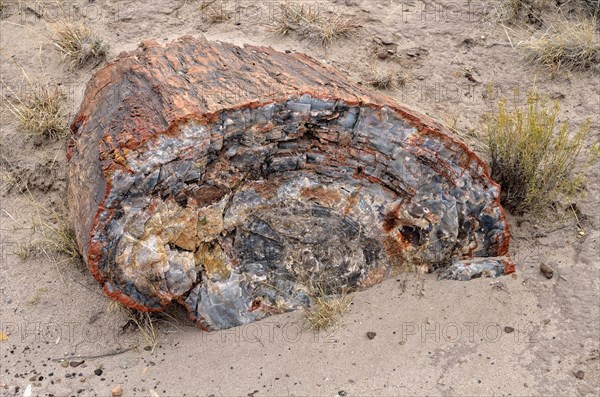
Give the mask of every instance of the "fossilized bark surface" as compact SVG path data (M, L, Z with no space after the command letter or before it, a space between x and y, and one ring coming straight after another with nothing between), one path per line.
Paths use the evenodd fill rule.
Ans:
M514 268L508 254L509 229L499 201L499 189L490 179L485 165L462 143L450 137L443 127L429 119L350 82L338 72L302 54L284 54L269 48L231 45L185 37L163 46L153 41L144 42L138 50L122 55L91 78L83 104L72 126L73 134L69 149L69 203L80 249L92 272L109 296L141 310L161 310L175 300L184 305L198 324L208 329L229 328L310 303L310 289L316 285L327 293L366 287L380 281L397 269L421 262L440 269L442 277L460 279L513 272Z

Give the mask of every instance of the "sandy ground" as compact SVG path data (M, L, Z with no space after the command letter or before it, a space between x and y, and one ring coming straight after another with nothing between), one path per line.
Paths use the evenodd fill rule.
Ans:
M32 395L110 395L112 387L122 384L124 396L268 396L455 395L488 396L497 395L600 396L600 271L599 259L600 217L597 210L600 185L597 166L590 175L587 195L576 203L587 218L581 222L586 234L580 237L571 217L556 224L530 217L510 217L513 235L511 252L519 266L516 274L496 280L480 279L469 282L438 281L434 275L405 274L355 295L350 311L335 329L318 333L304 329L301 312L275 316L261 322L221 332L204 333L176 313L157 325L158 345L152 350L143 334L131 327L122 331L128 320L123 311L115 310L82 263L73 263L51 252L23 260L14 252L40 235L31 222L35 214L30 197L53 209L64 202L65 143L39 143L19 130L3 102L1 153L30 185L31 196L3 183L0 214L0 329L9 339L0 343L0 395L25 395L30 385ZM372 65L393 69L408 77L408 84L387 94L455 127L472 147L481 151L480 117L489 109L489 102L517 87L524 93L531 85L561 101L561 118L579 126L587 116L593 118L590 143L599 139L600 90L596 79L590 73L569 73L553 76L544 69L524 65L518 42L544 31L524 22L504 27L493 20L494 3L408 2L384 1L310 2L324 12L338 12L352 17L361 26L355 38L341 40L325 48L290 37L274 37L268 27L278 3L241 1L231 21L210 25L198 9L198 2L166 1L141 2L100 0L64 2L70 20L84 22L111 44L110 59L121 51L134 49L142 39L169 40L185 34L204 35L209 39L272 46L279 50L302 51L347 73L353 80L366 82ZM49 40L50 25L26 9L29 2L9 1L1 20L0 61L3 92L28 90L22 70L34 81L48 81L63 88L71 113L78 109L91 68L69 72ZM391 43L396 55L382 61L375 56L382 42ZM560 275L548 280L538 271L541 262L551 263ZM57 359L71 356L86 356L70 360L74 366L63 367ZM231 1L225 6L232 10L237 6ZM583 380L573 374L583 370ZM365 333L376 332L374 340Z

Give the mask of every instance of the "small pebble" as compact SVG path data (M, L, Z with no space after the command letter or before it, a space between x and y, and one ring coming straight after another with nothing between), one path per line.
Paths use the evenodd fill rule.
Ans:
M62 367L67 368L69 365L69 361L65 360L61 360L60 363Z
M543 264L540 264L540 270L544 275L547 279L551 279L554 275L554 269L546 264L545 263L541 263Z
M378 58L383 60L387 58L388 57L388 53L387 50L383 49L382 49L377 52L377 56Z
M70 366L74 368L79 366L85 362L86 361L83 360L79 361L72 361L70 362Z
M505 326L504 329L504 330L506 333L510 333L514 332L514 328L509 326Z
M94 369L94 374L98 376L101 376L103 372L103 370L99 368L95 370Z
M122 386L120 385L118 385L114 387L111 392L113 397L118 397L122 396L122 391L123 393Z
M367 333L367 337L371 340L375 338L376 334L375 332L370 331L368 332Z
M574 376L578 379L582 380L583 379L585 374L584 371L580 370L574 372Z

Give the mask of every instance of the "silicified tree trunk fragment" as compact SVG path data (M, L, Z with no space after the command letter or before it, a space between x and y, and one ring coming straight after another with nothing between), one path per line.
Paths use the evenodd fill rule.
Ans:
M285 54L269 48L216 43L185 36L164 46L146 40L137 51L122 54L91 78L80 110L73 123L68 155L69 205L80 249L93 274L109 296L139 310L160 311L175 300L186 307L197 324L209 330L233 327L309 304L313 286L329 294L366 287L385 279L396 268L420 263L439 269L443 278L466 279L482 275L495 276L515 270L508 255L509 227L499 201L499 187L493 183L483 162L439 124L380 95L372 93L346 79L339 72L301 53Z

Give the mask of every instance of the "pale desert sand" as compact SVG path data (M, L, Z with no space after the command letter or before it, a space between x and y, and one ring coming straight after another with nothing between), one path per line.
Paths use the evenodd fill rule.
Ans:
M1 204L0 327L9 339L0 343L0 395L32 395L79 396L110 395L114 386L121 384L124 396L272 396L455 395L486 396L499 395L588 396L600 395L600 372L599 183L597 166L590 174L586 196L576 202L587 218L581 222L586 235L581 236L571 217L554 224L530 216L510 217L513 236L510 251L518 266L516 274L498 279L479 279L468 282L438 281L435 275L404 274L355 295L349 312L335 329L318 333L304 329L301 312L276 316L244 327L206 334L180 316L157 324L158 343L154 351L143 349L149 344L134 326L122 332L128 318L105 297L83 264L48 251L23 260L14 253L22 245L40 237L32 227L34 215L31 197L54 209L65 201L65 141L40 144L19 129L3 102L2 117L2 154L29 182L31 194L23 194L3 180ZM348 15L361 26L354 38L340 39L326 48L293 38L273 36L268 27L276 2L239 2L240 12L222 24L208 24L195 1L134 2L98 0L67 2L70 20L84 22L111 45L109 59L151 37L161 42L187 34L240 44L268 45L280 50L302 51L323 62L334 65L353 80L365 82L372 64L408 75L410 84L386 94L456 127L468 144L482 154L484 140L479 117L490 109L488 88L492 83L498 95L510 96L514 86L525 92L533 85L561 101L561 119L578 126L589 116L593 118L589 143L599 141L600 92L597 77L587 72L564 73L554 77L545 68L525 66L518 43L540 32L524 22L504 27L483 10L493 10L495 3L404 2L386 1L312 2L320 8ZM1 20L0 57L3 88L27 89L21 67L30 78L62 86L71 113L79 107L92 67L69 73L49 38L49 25L26 9L27 2L9 2ZM397 44L397 56L378 60L376 38ZM71 356L88 356L80 366L64 368L56 359ZM550 263L559 274L549 281L539 272L540 263ZM442 15L419 12L427 5L435 10L456 10ZM91 357L133 348L125 353L95 358ZM368 331L377 333L373 340L365 336ZM583 370L583 380L573 375Z

